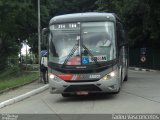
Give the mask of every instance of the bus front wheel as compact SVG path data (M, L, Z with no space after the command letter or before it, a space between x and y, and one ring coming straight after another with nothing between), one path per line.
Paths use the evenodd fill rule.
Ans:
M119 87L117 91L112 93L115 94L119 94L122 86L122 72L121 70L120 82L119 83Z
M62 93L61 95L64 97L71 97L71 94L67 93Z

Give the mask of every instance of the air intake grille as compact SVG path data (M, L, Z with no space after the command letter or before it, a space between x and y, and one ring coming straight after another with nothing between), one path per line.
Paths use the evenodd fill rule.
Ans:
M71 92L84 91L88 91L91 92L89 91L94 92L102 91L100 88L95 85L90 84L88 85L70 85L70 86L66 88L64 92Z

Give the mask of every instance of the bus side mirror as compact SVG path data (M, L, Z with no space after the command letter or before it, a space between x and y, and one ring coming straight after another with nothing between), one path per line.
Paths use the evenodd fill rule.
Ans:
M46 48L48 47L48 37L49 29L47 28L43 28L42 31L42 46Z

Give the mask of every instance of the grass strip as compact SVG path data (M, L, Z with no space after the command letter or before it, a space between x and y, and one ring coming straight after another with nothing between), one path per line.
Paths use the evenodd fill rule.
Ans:
M13 88L17 86L23 85L27 83L31 82L37 79L38 79L38 73L28 72L22 72L22 73L18 75L14 74L12 74L2 73L0 76L0 91L7 89Z

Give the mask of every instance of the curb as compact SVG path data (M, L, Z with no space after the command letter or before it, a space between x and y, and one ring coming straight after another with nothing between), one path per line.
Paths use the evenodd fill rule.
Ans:
M49 88L49 85L44 85L46 86L43 86L39 88L26 93L19 96L13 98L0 103L0 108L2 108L6 106L10 105L23 100L34 95L46 90L47 89Z
M129 67L130 70L141 71L154 72L158 70L156 70L146 69L134 67Z

